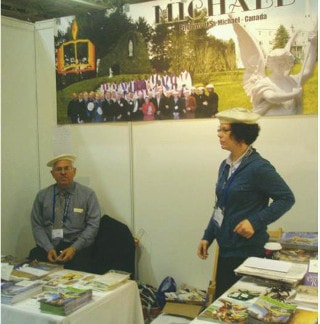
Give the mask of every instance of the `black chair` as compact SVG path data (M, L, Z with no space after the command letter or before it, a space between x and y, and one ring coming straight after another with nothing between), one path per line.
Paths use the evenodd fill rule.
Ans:
M134 278L135 268L135 242L131 232L128 227L128 226L105 214L101 219L98 233L93 246L92 263L92 273L102 274L110 270L119 270L131 273L131 278Z

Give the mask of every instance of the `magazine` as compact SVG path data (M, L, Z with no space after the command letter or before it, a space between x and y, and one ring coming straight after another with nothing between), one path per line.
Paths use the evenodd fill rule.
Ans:
M92 289L80 289L72 287L66 287L64 288L59 288L58 290L48 291L44 291L41 295L37 296L40 303L40 311L50 313L57 315L61 315L63 316L68 315L78 309L89 303L92 299Z
M11 278L14 280L19 280L23 279L36 280L40 279L52 273L60 270L63 269L63 266L56 264L45 262L40 262L35 260L30 262L28 261L24 261L23 263L15 265L11 273Z
M264 323L287 323L290 319L292 315L295 311L297 306L294 304L282 302L274 299L267 296L260 296L248 309L248 313L249 315L247 323L256 323L255 319Z
M296 297L295 295L294 301L300 309L301 308L315 310L319 309L318 308L318 287L309 286L303 285L299 285L297 288Z
M283 249L279 251L278 252L279 260L283 261L287 261L298 262L308 263L310 259L318 258L317 257L317 251L310 251L302 249Z
M249 277L243 277L222 295L197 316L197 319L207 321L211 321L217 323L245 323L248 316L247 309L260 295L266 293L268 289L263 282Z
M88 281L88 286L92 288L93 290L102 291L107 291L115 288L127 281L130 277L130 273L122 272L110 271L103 275L95 276L95 278L89 282Z
M23 280L21 281L7 281L1 282L1 303L6 304L13 304L23 300L39 293L42 291L42 281L37 281Z
M72 270L62 270L46 277L44 280L45 282L43 288L45 290L56 290L62 287L72 286L78 288L88 289L91 287L87 288L86 287L96 276L97 275L85 273Z
M279 241L284 249L303 249L307 250L316 251L318 250L318 232L287 232L283 233L280 240Z
M309 259L308 270L304 278L304 285L318 287L318 260L316 259L311 259L310 261Z
M216 300L210 305L201 313L197 317L197 319L207 321L211 321L217 323L245 323L248 316L247 310L251 303L247 301L241 301L237 300L227 297L222 296Z
M52 290L57 289L61 287L71 286L81 289L91 289L97 292L102 292L107 291L116 287L129 280L131 274L124 272L110 271L103 275L98 275L85 273L69 270L70 271L64 270L65 271L58 272L46 278L47 280L44 286L44 290Z

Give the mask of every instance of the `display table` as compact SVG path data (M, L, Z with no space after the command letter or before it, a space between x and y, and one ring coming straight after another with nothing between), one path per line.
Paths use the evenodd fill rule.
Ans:
M244 276L221 296L214 301L207 309L211 308L209 312L211 315L207 318L201 318L203 319L196 318L190 322L190 324L221 323L233 323L240 322L242 323L247 320L245 314L249 306L253 304L260 295L264 295L268 292L273 292L276 296L276 294L287 297L292 296L292 301L296 293L295 291L296 287L284 289L284 287L274 282L275 283ZM313 309L311 308L305 309L298 306L294 314L287 323L290 324L298 324L302 323L307 324L313 324L317 322L318 315L317 306ZM272 287L277 288L279 289L272 289Z
M87 323L102 324L142 324L144 323L139 291L136 282L130 280L118 287L107 292L93 294L93 300L88 304L79 309L67 316L61 316L53 315L41 312L39 306L39 302L35 299L30 298L18 303L11 305L1 304L1 323L13 323L17 324L22 323L43 324L47 323L52 324L60 323L67 324L75 323L80 324L89 324Z

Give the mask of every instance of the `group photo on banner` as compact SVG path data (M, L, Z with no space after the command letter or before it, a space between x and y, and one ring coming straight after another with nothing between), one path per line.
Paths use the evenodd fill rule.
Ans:
M161 0L157 1L137 1L133 4L126 0L118 2L110 1L110 8L93 15L70 16L56 19L55 49L57 102L57 124L115 123L120 122L214 118L217 112L234 107L244 107L264 116L305 115L318 113L318 5L316 0L296 1L222 1L218 4L212 1L188 0L174 2Z

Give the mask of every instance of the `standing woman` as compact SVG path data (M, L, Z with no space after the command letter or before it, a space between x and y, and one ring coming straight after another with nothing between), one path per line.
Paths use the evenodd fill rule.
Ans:
M221 148L231 153L220 165L216 187L216 199L213 214L198 247L198 256L202 259L206 259L208 255L208 248L216 238L219 248L219 253L216 282L216 297L219 297L239 279L233 271L247 258L252 256L264 257L264 245L268 240L267 226L278 219L293 206L295 199L291 190L269 161L266 160L251 146L258 136L260 128L257 122L259 115L243 108L236 108L220 112L216 116L220 122L218 132Z

